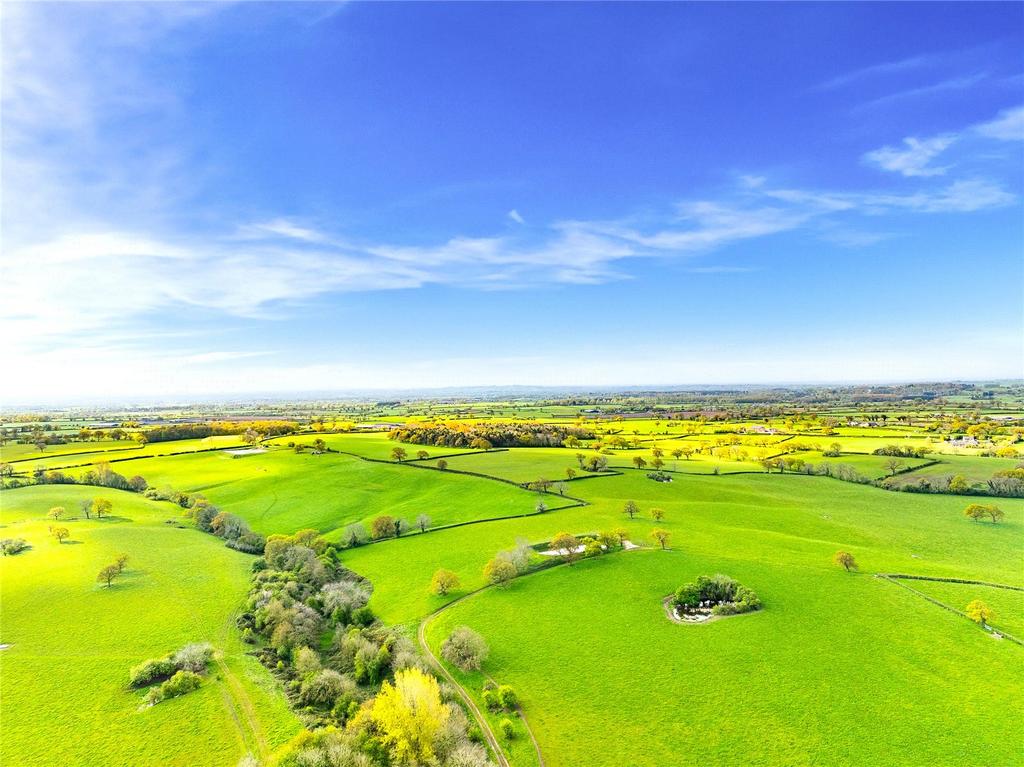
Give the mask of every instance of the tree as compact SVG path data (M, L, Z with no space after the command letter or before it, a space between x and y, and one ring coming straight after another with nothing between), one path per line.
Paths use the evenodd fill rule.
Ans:
M633 463L637 469L641 469L647 465L646 460L641 456L636 456L632 459L632 463Z
M92 507L93 502L88 499L81 499L79 503L81 512L82 512L86 519L88 519L91 517Z
M486 439L481 437L477 437L470 443L470 447L474 449L484 450L484 451L492 449L492 443Z
M886 469L890 472L890 476L895 476L901 469L905 468L906 464L898 458L892 457L887 460L884 465Z
M538 499L535 505L535 513L543 513L548 510L548 506L542 499Z
M517 571L514 564L503 558L497 557L487 563L483 570L483 575L486 581L494 585L501 587L507 586L510 581L517 576Z
M442 644L441 651L442 657L465 672L479 670L489 654L489 649L484 639L478 633L463 625L454 629L451 634Z
M254 446L259 440L260 436L253 428L250 427L246 429L243 435L243 441L250 446Z
M395 532L395 519L389 515L379 515L371 521L371 534L374 539L381 539L391 537Z
M569 481L575 478L577 474L576 470L571 467L567 467L565 471L566 476Z
M97 582L105 582L108 588L111 586L112 582L119 574L117 566L112 564L105 567L100 571L97 577Z
M49 517L55 520L59 519L64 515L65 511L64 507L57 506L50 509L48 513Z
M653 447L651 453L653 458L661 458L664 454L663 449L658 447Z
M429 458L429 453L424 450L419 450L416 455L419 460L425 460Z
M129 559L128 554L122 553L117 556L115 561L115 565L118 569L119 573L123 572L126 568Z
M652 518L656 521L662 521L665 515L664 510L659 508L651 508L651 514Z
M409 525L406 521L399 518L395 518L393 522L394 535L396 538L401 536L405 532L409 530Z
M110 514L112 510L112 503L109 499L101 498L94 498L92 505L92 510L98 519L102 518L104 514Z
M416 520L416 524L423 533L430 526L431 522L430 517L424 513L422 513L417 516Z
M678 460L683 454L683 450L679 448L671 450L671 454L674 459Z
M990 517L993 524L997 523L1005 517L1005 513L999 508L994 505L990 505L986 507L986 512Z
M964 515L976 522L987 516L986 507L981 504L971 504L964 509Z
M70 534L69 529L65 527L58 527L50 526L49 529L50 534L62 544L64 539L68 538Z
M456 589L460 586L460 580L457 574L450 570L440 568L434 574L431 583L431 591L435 594L442 596L447 595L451 590Z
M391 457L393 461L402 462L407 456L407 452L403 447L397 446L391 449Z
M438 469L443 471L447 469L449 463L444 459L439 459L436 465Z
M385 681L372 704L369 716L380 735L381 741L390 753L392 764L410 765L433 764L437 761L433 745L449 719L450 709L443 703L437 679L414 667L396 672L394 685Z
M652 467L656 470L661 470L665 463L663 459L659 458L654 458L651 462Z
M969 493L971 488L970 484L963 475L958 474L952 477L949 482L948 489L951 494L965 494Z
M651 537L660 543L662 550L667 549L667 544L671 537L671 533L665 529L659 528L655 528L651 533Z
M624 548L624 544L627 539L629 534L627 529L623 528L616 528L612 532L618 540L618 544L620 548Z
M639 513L639 509L636 503L632 500L628 500L625 504L623 508L623 513L627 514L631 520Z
M559 532L554 537L549 544L552 550L558 552L566 563L571 566L579 557L580 553L578 550L580 546L580 541L574 536L566 532Z
M979 599L975 599L966 606L965 611L969 618L974 621L985 627L990 619L994 617L994 612L986 603Z
M847 572L858 569L858 566L852 554L845 551L838 551L834 557L834 562L843 567Z
M690 460L695 450L692 446L686 446L682 448L682 452L686 459Z

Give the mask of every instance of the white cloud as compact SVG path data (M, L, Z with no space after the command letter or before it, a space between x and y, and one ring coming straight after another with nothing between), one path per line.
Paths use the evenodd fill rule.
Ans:
M511 209L507 214L508 218L517 223L521 225L525 224L525 221L521 215L516 209Z
M833 78L816 87L820 90L829 90L841 87L867 78L904 72L920 68L935 62L936 57L931 55L919 55L899 60L872 65L848 72Z
M1014 108L1003 110L994 120L974 126L974 130L979 134L986 137L1007 141L1017 141L1024 140L1024 105Z
M925 177L945 174L950 166L936 167L930 165L931 161L943 152L957 140L957 135L947 134L923 139L912 137L903 138L903 147L886 146L866 153L863 158L865 162L875 164L885 170L899 173L909 177Z

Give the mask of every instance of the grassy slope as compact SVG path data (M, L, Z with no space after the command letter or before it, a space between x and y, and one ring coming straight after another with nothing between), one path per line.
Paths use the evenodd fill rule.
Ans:
M71 542L59 545L47 535L46 510L58 504L77 514L78 499L95 494L95 488L52 486L20 489L3 493L3 537L25 537L34 548L21 554L0 559L3 595L3 625L0 640L13 646L0 653L3 732L0 762L13 765L196 765L198 754L209 763L231 764L254 745L250 727L238 728L227 702L231 700L226 682L210 679L195 693L140 711L141 695L124 687L128 669L146 658L162 655L192 641L209 641L225 654L225 662L258 712L258 728L271 749L295 734L298 725L269 676L252 658L246 657L233 625L233 615L246 593L251 558L225 548L217 538L164 523L177 512L172 505L150 503L128 493L104 492L114 501L115 517L104 521L71 520L60 523L71 529ZM122 551L132 557L127 572L110 590L95 582L96 573Z
M961 611L973 600L980 599L994 610L995 616L989 621L994 627L1004 630L1017 638L1024 640L1024 592L969 584L914 580L903 580L906 585Z
M412 521L420 513L428 513L436 526L470 519L522 514L532 511L535 500L525 491L493 481L404 466L367 462L350 456L334 454L297 454L284 447L261 454L236 458L219 452L130 461L114 465L123 473L139 472L154 486L201 493L223 509L245 518L255 530L264 533L292 533L301 528L313 528L327 534L357 520L366 521L383 512Z

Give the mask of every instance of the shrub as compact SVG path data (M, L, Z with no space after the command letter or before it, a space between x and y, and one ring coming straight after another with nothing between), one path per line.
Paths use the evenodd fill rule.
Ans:
M19 553L29 548L28 542L20 538L6 538L0 540L0 552L3 556L14 555Z
M463 671L479 670L489 651L488 647L484 639L476 632L465 626L458 626L442 644L441 653L444 658Z
M501 685L497 690L498 701L503 709L510 710L514 710L518 705L518 699L517 695L512 687L508 685Z
M515 731L513 723L509 718L503 718L499 723L499 728L504 738L510 741L515 735Z
M212 658L214 648L208 643L192 643L178 650L172 657L172 662L177 669L197 673L205 670L207 665Z
M336 700L346 690L345 679L339 672L329 669L323 669L302 683L299 695L300 701L304 704L324 708L330 708L334 706Z
M177 670L171 658L149 659L129 670L129 684L134 687L142 687L170 677Z
M191 671L185 670L179 670L172 677L161 685L164 698L171 698L183 695L198 688L201 683L201 677L197 674Z

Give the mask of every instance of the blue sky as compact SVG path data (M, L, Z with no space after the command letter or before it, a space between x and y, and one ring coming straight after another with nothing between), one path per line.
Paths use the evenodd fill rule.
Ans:
M523 384L569 386L1020 377L1023 370L1024 5L1008 3L676 4L5 3L3 10L3 274L0 299L10 370L0 391L8 402L342 389Z

